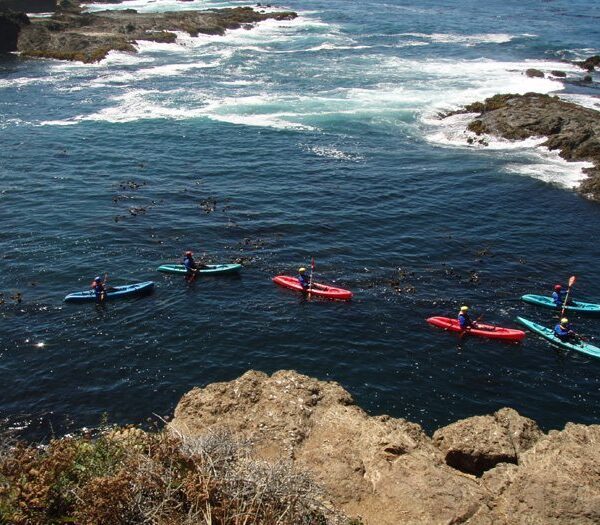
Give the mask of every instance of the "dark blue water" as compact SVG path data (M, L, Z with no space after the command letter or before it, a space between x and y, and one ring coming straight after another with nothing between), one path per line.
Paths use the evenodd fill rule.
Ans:
M555 283L577 274L576 297L600 302L599 242L600 208L568 189L580 175L580 169L530 147L495 143L489 148L467 148L461 125L435 122L435 113L500 92L559 91L593 108L598 102L594 88L581 90L574 84L583 72L557 60L592 55L600 38L598 19L590 15L595 2L360 2L297 2L285 4L303 14L296 22L268 23L252 31L233 32L221 38L182 38L178 46L145 45L138 56L115 55L95 67L4 57L0 63L0 283L4 301L0 308L0 417L35 439L71 428L98 424L104 412L114 422L141 422L155 413L167 415L190 387L234 379L250 368L270 372L284 368L343 384L366 410L419 421L429 430L461 418L509 406L553 429L568 421L598 423L600 395L600 360L558 351L531 335L520 346L475 339L461 342L423 322L430 315L452 315L465 302L487 321L512 326L516 314L550 325L557 317L519 302L523 293L549 293ZM356 298L349 304L307 300L272 285L271 276L309 264L315 256L317 280L353 289ZM158 285L153 296L105 305L64 305L65 293L87 288L93 276L107 272L111 285L153 279ZM245 261L241 276L201 279L190 287L180 278L156 273L159 264L177 261L187 248L216 262ZM527 79L522 73L527 67L568 71L567 85L548 79ZM579 330L600 342L600 320L574 319ZM135 8L182 9L180 3L135 1Z

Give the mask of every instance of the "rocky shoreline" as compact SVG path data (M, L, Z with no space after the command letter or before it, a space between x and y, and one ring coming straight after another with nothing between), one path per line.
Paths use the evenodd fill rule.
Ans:
M567 424L563 431L542 432L535 422L506 407L490 415L471 417L440 428L429 437L420 425L385 415L371 416L356 405L350 394L334 381L320 381L290 370L267 374L251 370L235 380L193 389L182 397L171 422L162 429L146 430L136 427L107 427L51 440L46 446L15 442L0 433L0 522L21 525L53 523L173 524L198 523L232 524L296 525L300 523L328 525L470 524L479 525L600 523L600 425Z
M194 37L200 34L221 35L227 30L243 28L250 29L254 24L268 19L291 20L298 15L292 11L267 12L246 7L200 11L188 11L157 13L139 13L132 9L88 13L82 10L78 2L62 0L56 12L50 18L30 18L23 13L0 13L0 29L4 30L0 39L0 52L17 51L24 57L47 58L91 63L104 59L110 51L136 52L135 41L150 41L168 43L176 42L177 32L184 32Z
M444 118L461 113L474 113L479 114L468 124L466 142L486 144L485 135L513 140L543 137L547 139L540 146L559 151L560 156L567 161L589 161L595 165L583 170L588 177L579 186L578 191L589 199L600 202L600 112L561 100L559 97L535 93L528 93L524 95L510 94L500 94L482 101L471 104L462 109L443 116ZM593 68L591 59L581 64Z
M543 433L533 421L506 407L491 415L471 417L439 429L430 438L418 424L386 416L370 416L355 404L350 394L335 382L324 382L290 371L280 371L272 375L251 371L234 381L193 389L180 400L168 429L181 436L199 436L224 428L251 442L257 455L269 461L291 461L296 468L306 472L321 485L332 506L368 525L427 524L508 524L529 523L534 524L600 523L600 425L567 424L564 430Z

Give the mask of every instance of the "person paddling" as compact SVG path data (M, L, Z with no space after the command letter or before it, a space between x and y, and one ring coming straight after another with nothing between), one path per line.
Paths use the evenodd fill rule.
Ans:
M183 265L185 266L186 270L186 275L185 277L186 281L191 282L194 280L199 270L207 267L206 265L201 263L197 263L194 259L192 251L186 251L184 255Z
M559 339L564 342L577 342L579 339L579 337L573 329L573 325L569 321L567 318L562 318L559 323L555 326L554 331L555 336Z
M306 268L302 267L298 269L298 278L297 276L298 281L302 287L304 292L308 292L310 287L310 281L309 277L306 276Z
M106 288L102 279L99 275L92 281L91 287L94 291L97 303L101 303L105 300L106 296Z
M471 319L468 313L469 307L467 306L461 306L458 316L458 320L459 324L461 330L466 330L470 328L477 328L477 323Z
M559 308L563 306L567 293L567 292L562 289L562 285L557 283L554 287L554 291L552 294L552 298L555 305Z

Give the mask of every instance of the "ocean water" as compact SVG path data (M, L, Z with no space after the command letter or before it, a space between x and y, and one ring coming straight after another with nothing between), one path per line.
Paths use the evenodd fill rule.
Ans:
M578 82L585 72L563 61L599 53L600 27L595 1L367 1L360 2L288 0L275 6L299 12L294 21L267 21L251 30L240 29L219 37L179 35L176 45L140 43L138 55L114 53L95 66L4 56L0 61L0 283L4 304L0 305L0 418L32 439L99 423L105 413L112 422L129 423L171 413L180 396L193 387L234 379L247 370L289 369L342 384L368 412L416 420L429 431L455 420L509 406L538 421L545 429L562 427L566 421L597 423L600 412L600 360L559 352L531 334L519 345L455 337L426 325L425 317L454 314L463 302L489 322L512 326L517 314L551 325L557 316L519 302L523 293L549 293L555 283L577 274L576 298L600 302L600 207L573 192L585 164L570 164L530 142L492 141L489 147L467 145L464 115L441 122L437 114L498 93L550 92L589 107L600 108L598 76L590 87ZM274 286L270 277L308 264L314 255L316 280L353 289L356 298L348 304L308 300ZM154 295L104 306L63 304L64 294L87 288L93 276L107 272L110 285L155 279ZM177 261L188 248L214 262L245 261L240 276L200 279L189 287L182 278L157 274L157 265ZM135 0L111 7L158 11L249 5L244 2ZM600 320L574 319L579 330L600 345ZM568 80L526 78L525 69L565 70Z

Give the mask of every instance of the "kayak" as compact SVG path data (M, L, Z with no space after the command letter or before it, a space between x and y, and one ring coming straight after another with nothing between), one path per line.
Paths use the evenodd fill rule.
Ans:
M565 311L590 315L596 315L600 316L600 304L588 303L577 301L572 301L572 303L565 307ZM538 295L528 294L522 296L522 300L528 303L557 310L561 310L561 307L556 306L551 297Z
M525 332L518 330L480 323L477 323L477 328L471 328L464 332L465 334L476 336L505 341L516 342L520 341L526 336ZM428 318L427 322L432 325L447 330L455 332L463 332L460 327L458 320L450 318L437 316Z
M107 287L106 300L109 300L140 295L151 292L154 288L154 282L152 281L113 287ZM64 300L66 302L91 302L96 301L95 292L92 290L72 293L67 295Z
M311 296L314 296L337 300L349 300L353 297L353 293L351 291L335 287L325 285L317 283L313 283L313 287L310 292ZM281 275L275 277L272 279L277 285L300 292L304 292L303 288L296 277Z
M197 274L208 275L213 275L237 273L242 269L242 265L238 264L218 264L216 265L205 265L208 267L198 270ZM158 272L184 275L188 272L183 264L165 264L167 265L162 265L157 268Z
M593 346L582 341L578 342L565 342L556 337L553 329L538 324L521 317L517 317L517 321L525 326L532 331L538 334L549 341L561 347L583 353L595 357L600 358L600 348Z

